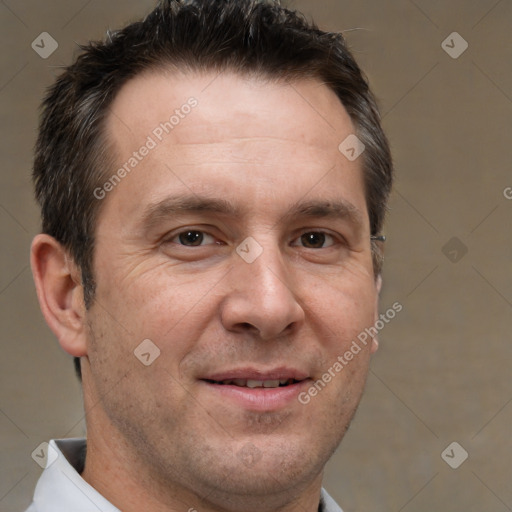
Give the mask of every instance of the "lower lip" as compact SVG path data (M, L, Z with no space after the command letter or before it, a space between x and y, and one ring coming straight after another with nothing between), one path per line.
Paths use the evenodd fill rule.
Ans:
M210 390L221 397L232 401L243 408L255 411L273 411L284 408L294 402L298 402L298 396L300 392L305 390L310 384L311 379L305 379L305 380L281 387L273 388L251 388L225 384L214 384L204 380L200 382Z

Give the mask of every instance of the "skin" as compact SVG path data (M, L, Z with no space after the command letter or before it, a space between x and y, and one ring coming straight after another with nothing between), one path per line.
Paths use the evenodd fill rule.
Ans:
M374 339L305 406L295 399L284 406L257 410L223 398L200 378L213 373L243 367L266 370L282 366L299 368L314 382L343 355L357 335L376 320L380 280L373 275L368 217L360 158L350 163L338 150L339 143L355 130L342 104L331 90L317 81L275 82L232 74L176 74L153 72L131 79L115 98L105 127L120 167L144 143L155 128L193 95L199 103L102 201L96 232L94 270L97 286L95 301L88 311L84 306L79 271L59 244L48 235L37 235L32 246L32 266L42 311L65 351L82 359L83 387L88 433L88 451L83 478L123 511L172 511L196 509L205 512L238 511L317 511L323 469L348 427L363 392L370 356L378 347ZM166 211L144 223L148 207L166 199L184 197L226 200L236 212ZM294 206L306 202L341 202L353 215L325 216L290 213ZM151 339L161 354L150 366L144 366L133 354L143 339ZM245 262L235 250L249 236L264 250L252 263ZM205 232L200 246L183 246L178 234L186 229ZM300 235L316 232L312 245Z

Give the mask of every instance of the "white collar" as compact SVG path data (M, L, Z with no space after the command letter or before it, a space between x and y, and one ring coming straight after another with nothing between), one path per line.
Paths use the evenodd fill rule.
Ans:
M76 512L121 512L82 478L74 466L79 467L80 463L80 457L84 452L86 440L81 438L54 440L49 441L47 460L50 464L45 468L36 486L33 503L27 512L67 512L71 511Z
M82 438L72 438L73 439L50 440L47 458L50 463L44 470L36 486L33 503L26 512L80 512L121 512L115 507L81 477L79 472L83 466L86 446L86 440ZM324 489L321 491L321 512L343 512Z

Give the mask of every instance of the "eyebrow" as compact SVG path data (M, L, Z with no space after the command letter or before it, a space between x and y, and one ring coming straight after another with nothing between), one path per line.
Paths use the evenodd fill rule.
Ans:
M213 214L219 214L229 216L241 216L242 210L226 200L215 198L202 197L195 195L181 195L168 197L156 203L150 204L145 210L142 217L142 223L145 229L151 229L160 222L170 217L184 213L197 213L202 212Z
M357 207L350 202L344 199L338 199L336 200L314 200L298 203L292 206L288 212L283 216L282 220L286 220L297 217L316 218L323 218L346 219L351 223L359 227L363 225L363 214Z
M142 217L142 224L146 230L150 230L163 221L174 215L186 213L209 213L240 218L244 215L245 210L224 199L204 197L192 194L168 197L158 202L150 204L145 210ZM344 199L334 200L314 200L296 203L280 218L277 224L290 221L297 218L324 218L345 219L358 227L362 227L364 217L360 210L350 202Z

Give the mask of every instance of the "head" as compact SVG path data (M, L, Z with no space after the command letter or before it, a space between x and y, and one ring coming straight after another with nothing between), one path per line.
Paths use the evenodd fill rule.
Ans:
M146 18L85 47L74 63L65 70L45 97L34 165L35 191L42 210L43 234L34 240L32 262L41 305L50 326L83 373L86 405L101 402L87 415L90 436L100 424L117 433L123 447L155 477L172 480L185 489L193 483L213 500L250 493L255 496L306 484L318 476L349 424L363 390L370 354L377 347L374 339L307 404L277 396L260 399L257 390L240 394L231 381L291 379L287 392L293 397L319 380L376 317L382 258L378 242L371 240L382 228L392 180L392 163L374 99L367 83L340 34L322 32L299 15L271 2L243 0L164 0ZM347 137L356 135L365 150L353 161L337 148ZM322 425L311 430L311 421L322 416ZM144 365L135 354L151 354Z

